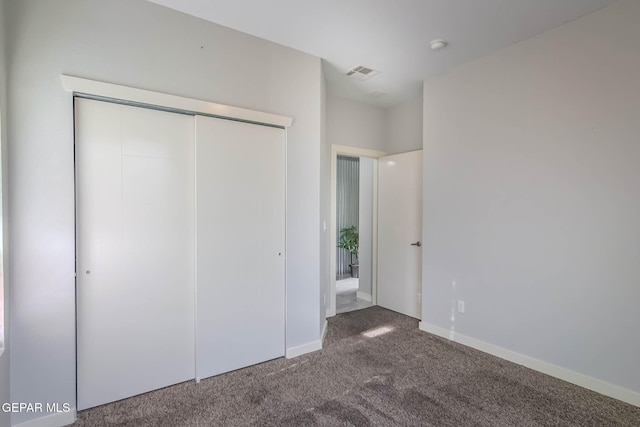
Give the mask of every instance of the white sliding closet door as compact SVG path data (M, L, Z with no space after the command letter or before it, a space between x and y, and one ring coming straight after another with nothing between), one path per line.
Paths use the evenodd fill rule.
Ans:
M281 129L207 117L196 116L196 144L197 286L196 379L204 378L283 356L285 349L285 132Z
M77 368L78 406L80 410L192 379L195 373L194 324L194 117L85 99L76 99L77 260Z

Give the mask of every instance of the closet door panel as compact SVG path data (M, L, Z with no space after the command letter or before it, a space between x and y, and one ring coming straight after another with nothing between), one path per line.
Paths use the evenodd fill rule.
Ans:
M195 373L194 294L194 117L79 98L76 102L77 261L78 357L78 409L84 409L163 387L193 378Z
M197 262L197 313L196 378L204 378L279 357L284 355L285 317L285 130L238 122L197 116L196 120Z

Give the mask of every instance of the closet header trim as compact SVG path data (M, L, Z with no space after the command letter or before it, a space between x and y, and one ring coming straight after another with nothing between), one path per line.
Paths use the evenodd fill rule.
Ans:
M287 128L292 125L293 119L289 117L201 100L156 92L92 80L66 75L61 75L62 84L65 90L72 92L76 96L128 104L140 105L148 108L152 108L192 115L203 115L259 124L275 127Z

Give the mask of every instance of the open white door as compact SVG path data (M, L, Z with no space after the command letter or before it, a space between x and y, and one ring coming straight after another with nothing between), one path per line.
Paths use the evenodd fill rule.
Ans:
M421 319L422 234L422 150L379 158L378 175L378 305L415 318Z

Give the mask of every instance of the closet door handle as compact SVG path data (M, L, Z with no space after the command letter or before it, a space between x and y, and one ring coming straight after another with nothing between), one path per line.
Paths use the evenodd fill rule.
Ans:
M422 245L420 241L417 241L417 242L410 244L413 246L421 247Z

